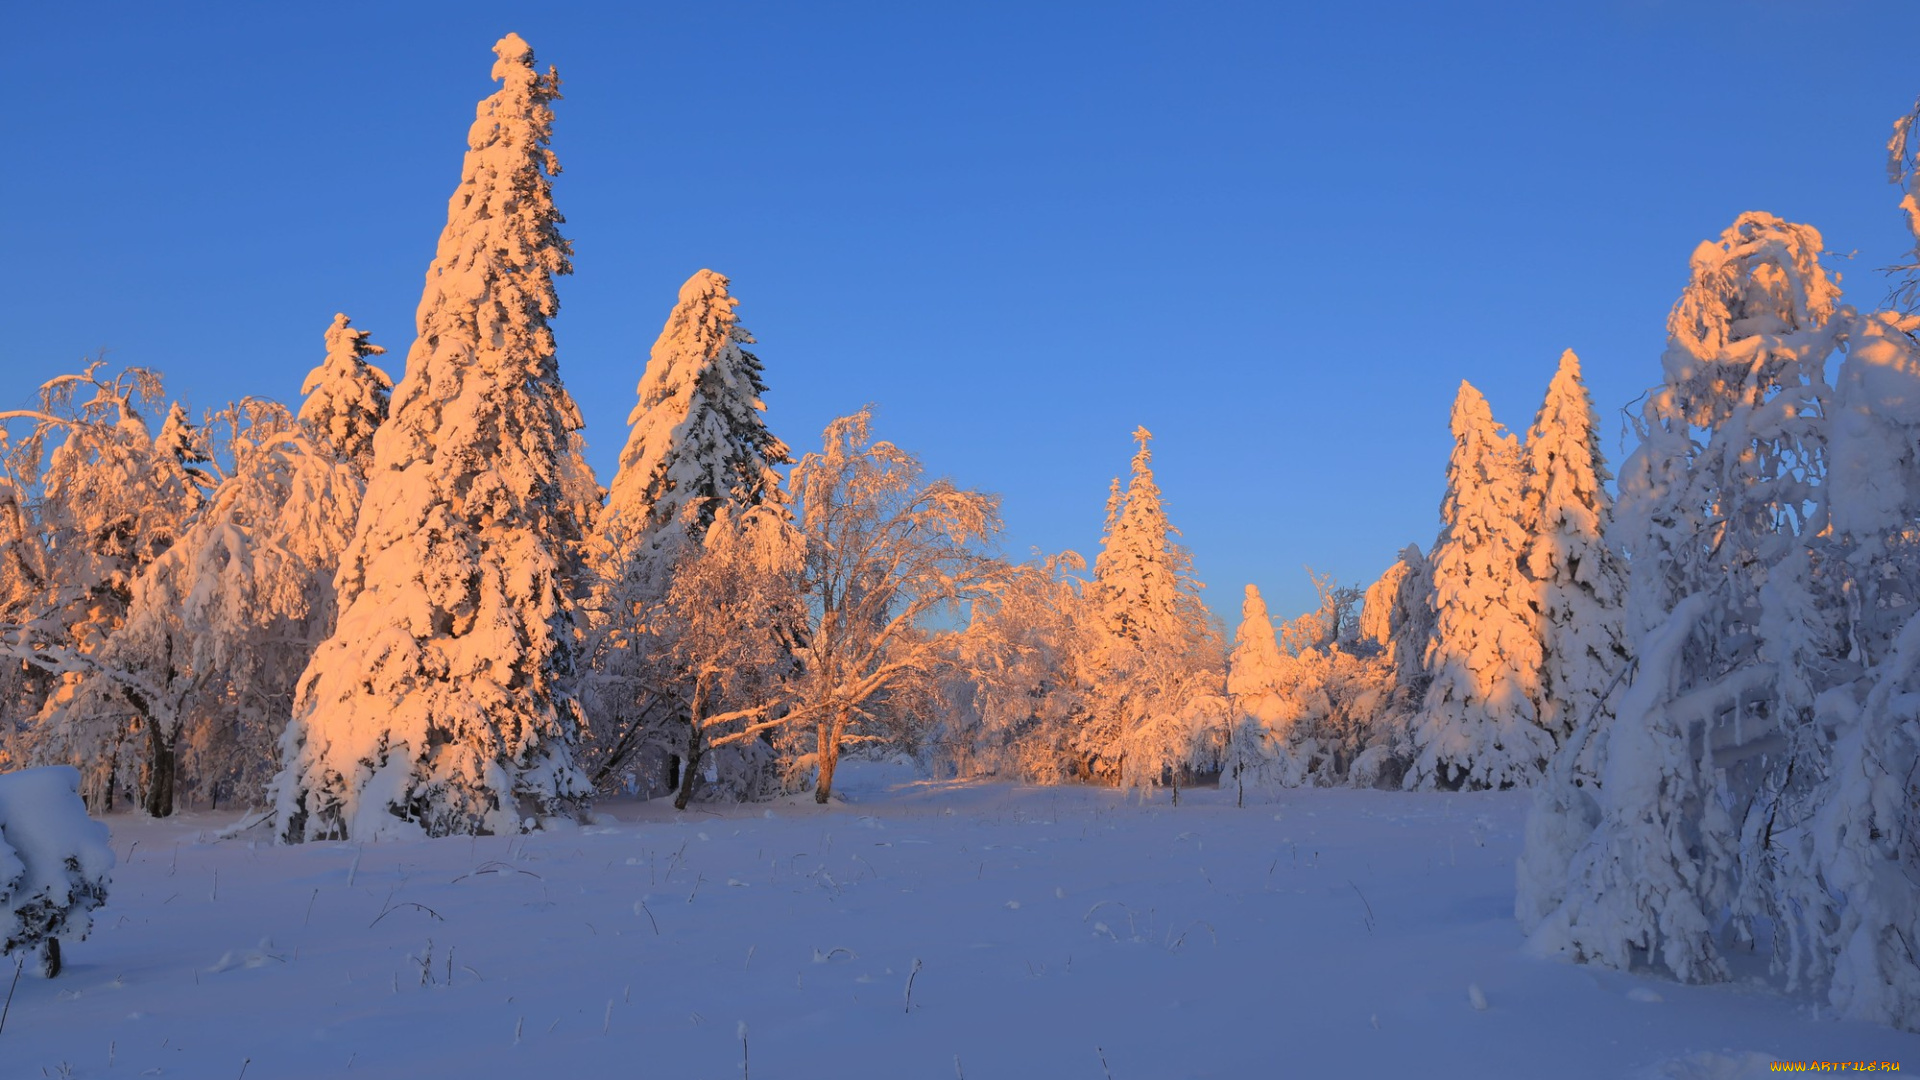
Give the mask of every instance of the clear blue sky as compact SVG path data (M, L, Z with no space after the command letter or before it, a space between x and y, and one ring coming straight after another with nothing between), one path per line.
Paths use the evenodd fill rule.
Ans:
M400 362L496 38L517 30L565 80L554 145L565 169L555 190L578 254L556 326L564 378L586 412L592 463L608 481L642 365L682 280L703 266L730 274L767 369L771 425L802 452L830 417L877 401L882 434L921 454L931 470L1004 495L1009 551L1096 549L1108 479L1126 470L1135 425L1154 430L1159 481L1217 611L1233 625L1242 583L1260 584L1278 615L1309 606L1303 563L1365 585L1408 543L1435 535L1451 398L1462 377L1483 388L1502 422L1524 429L1564 347L1582 354L1616 461L1620 409L1657 377L1664 323L1694 245L1754 208L1820 227L1857 304L1882 298L1881 268L1908 245L1882 165L1888 128L1920 92L1920 5L1907 0L1618 0L1406 3L1086 4L19 4L10 9L4 88L11 164L1 175L0 407L28 404L38 383L104 347L113 362L155 366L195 409L249 393L293 401L334 311L346 311Z

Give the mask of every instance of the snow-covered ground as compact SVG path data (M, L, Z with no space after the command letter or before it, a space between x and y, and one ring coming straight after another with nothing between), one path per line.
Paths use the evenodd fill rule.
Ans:
M111 820L120 867L92 938L67 948L64 976L21 979L0 1039L0 1077L337 1077L986 1078L1355 1077L1738 1077L1763 1075L1770 1060L1886 1060L1920 1069L1920 1035L1820 1019L1814 1006L1755 985L1697 988L1525 957L1510 909L1525 794L1422 795L1313 789L1245 810L1211 789L1145 805L1105 790L914 782L895 769L850 765L841 782L847 802L823 808L801 800L675 815L666 802L603 806L605 824L535 835L372 845L215 840L233 815Z

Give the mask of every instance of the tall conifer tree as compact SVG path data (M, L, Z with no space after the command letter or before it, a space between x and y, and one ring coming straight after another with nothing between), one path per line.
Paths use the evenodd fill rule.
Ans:
M1451 426L1455 441L1441 513L1443 526L1431 556L1435 628L1425 664L1433 676L1413 732L1417 753L1408 786L1488 788L1530 783L1553 751L1553 738L1539 723L1540 649L1532 585L1521 568L1527 549L1528 517L1522 497L1519 446L1494 420L1482 394L1463 381L1453 409Z
M1591 399L1582 381L1578 358L1570 349L1564 353L1525 445L1527 504L1535 522L1525 564L1539 589L1543 654L1541 723L1562 740L1581 722L1596 712L1627 655L1623 641L1624 567L1606 539L1613 508L1604 483L1611 478L1602 455Z
M386 423L377 432L366 500L336 582L342 610L336 631L307 667L283 745L284 768L274 787L280 834L287 839L518 831L535 814L561 812L587 791L571 759L578 711L566 688L575 669L574 591L580 578L580 541L594 509L582 498L575 434L581 418L559 379L549 321L558 310L553 278L572 269L550 188L559 163L548 146L559 77L536 72L531 47L511 33L495 45L497 92L479 104L463 169L418 311L418 332Z

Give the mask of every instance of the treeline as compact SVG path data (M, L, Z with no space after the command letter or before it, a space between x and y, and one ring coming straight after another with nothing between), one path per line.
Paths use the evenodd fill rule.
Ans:
M337 315L297 408L253 398L191 418L150 370L94 364L44 385L37 408L0 413L0 765L73 763L90 805L168 814L181 802L267 806L283 839L517 831L548 815L579 813L596 791L742 800L807 788L826 801L842 750L876 744L957 770L1154 785L1217 766L1226 733L1221 644L1160 506L1144 429L1129 484L1114 486L1103 549L1087 581L1072 553L1019 566L997 556L998 500L925 475L913 455L874 435L871 409L837 420L799 460L764 424L764 372L724 276L704 269L686 281L646 364L617 473L603 490L581 456L580 415L560 380L550 320L558 310L554 279L572 268L550 189L558 166L548 144L559 81L514 35L497 45L499 91L482 102L399 383L378 366L383 349Z

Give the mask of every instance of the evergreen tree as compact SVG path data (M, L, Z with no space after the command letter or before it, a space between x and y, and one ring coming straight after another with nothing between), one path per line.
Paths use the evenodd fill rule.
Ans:
M1151 435L1143 426L1133 433L1137 448L1124 494L1116 478L1110 489L1107 530L1094 568L1092 605L1099 623L1082 674L1091 680L1090 716L1077 741L1094 772L1111 776L1124 786L1150 788L1190 767L1214 765L1225 723L1224 647L1198 595L1201 584L1191 576L1191 555L1173 539L1178 535L1166 517L1151 467Z
M212 463L199 428L192 423L184 407L178 402L173 402L155 439L156 451L171 457L186 480L184 512L190 517L204 506L217 481L206 467Z
M1393 671L1392 712L1407 729L1408 746L1402 747L1404 761L1411 761L1410 725L1425 698L1433 676L1427 666L1427 653L1435 628L1432 564L1416 544L1409 544L1401 553L1399 563L1405 570L1392 597L1388 616L1389 650Z
M1285 665L1266 604L1254 584L1245 589L1242 618L1228 662L1226 690L1233 709L1233 723L1220 782L1223 789L1234 789L1237 805L1244 805L1248 787L1258 791L1276 785L1281 779L1273 774L1285 751L1282 741L1284 730L1275 731L1289 718L1288 702L1281 697Z
M303 402L298 415L321 447L365 476L372 464L374 434L388 417L392 380L386 372L369 362L369 357L384 355L385 349L368 341L368 332L351 328L347 315L337 313L324 335L325 355L321 363L309 372L302 384Z
M550 188L559 164L548 145L559 77L536 72L530 46L511 33L497 44L493 76L503 87L480 104L463 170L418 311L418 332L386 423L377 431L366 499L336 582L341 611L335 633L317 652L302 678L273 793L283 839L519 831L537 814L563 813L588 792L571 758L579 711L566 688L575 671L575 604L582 534L592 521L574 454L580 414L560 382L549 320L558 310L553 278L572 269Z
M608 496L607 521L618 529L624 545L639 556L646 586L663 591L668 568L681 550L679 533L696 544L723 505L738 512L767 503L784 507L786 500L775 466L792 463L787 446L766 428L762 396L766 391L760 360L744 347L755 340L736 318L737 299L729 294L727 277L704 268L688 279L653 349L638 387L638 400L629 418L630 433Z
M661 611L680 561L701 559L706 530L721 510L792 533L792 516L775 466L792 463L786 446L765 427L761 362L744 347L755 340L739 323L726 276L703 269L688 279L653 349L640 382L628 440L609 491L602 534L594 541L600 588L590 646L594 671L590 695L596 775L603 779L627 763L650 754L680 760L680 751L694 742L685 708L665 708L662 701L690 701L694 690L655 662L675 650L669 628L687 625ZM770 626L765 629L790 652L795 626ZM752 551L771 552L800 544L793 535L786 544L756 545ZM736 744L723 758L756 748Z
M1108 525L1093 572L1101 620L1109 637L1117 642L1178 641L1199 608L1198 584L1191 576L1191 555L1172 538L1179 534L1167 520L1151 467L1151 433L1141 426L1132 434L1137 447L1124 495L1116 478L1110 490Z
M1625 587L1624 570L1606 538L1611 519L1611 500L1603 484L1611 478L1604 461L1590 398L1581 379L1578 357L1565 351L1526 443L1528 505L1535 521L1526 567L1539 589L1543 653L1541 723L1564 741L1575 725L1596 713L1625 661L1622 618Z
M1581 381L1578 360L1570 349L1564 354L1527 441L1529 502L1538 517L1527 565L1540 590L1542 644L1542 718L1562 745L1535 793L1540 811L1530 816L1528 837L1517 872L1516 913L1525 927L1534 927L1559 904L1572 858L1598 821L1593 754L1596 730L1605 726L1611 715L1607 700L1627 666L1622 613L1625 589L1624 569L1607 539L1612 504L1603 484L1610 477L1601 455L1591 402Z
M1425 661L1433 676L1413 733L1417 754L1408 786L1496 788L1530 784L1553 751L1553 738L1539 723L1541 653L1531 583L1522 570L1530 524L1522 495L1519 446L1494 420L1483 396L1463 381L1453 409L1451 425L1455 441L1441 511L1443 527L1432 554L1435 630Z

